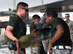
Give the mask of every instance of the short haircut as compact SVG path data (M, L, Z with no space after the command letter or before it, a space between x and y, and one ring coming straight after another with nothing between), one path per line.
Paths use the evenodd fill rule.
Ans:
M58 17L57 11L56 10L47 8L46 13L47 16L53 16L54 18Z
M36 14L32 16L33 21L35 19L41 19L39 15Z
M19 2L17 5L17 11L18 9L18 8L22 8L27 6L28 8L28 4L23 2Z
M71 16L67 13L65 15Z

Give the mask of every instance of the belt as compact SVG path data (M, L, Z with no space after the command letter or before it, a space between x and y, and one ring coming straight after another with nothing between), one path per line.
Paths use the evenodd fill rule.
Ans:
M72 49L71 46L64 46L60 45L58 46L54 46L53 49L67 49L71 50Z

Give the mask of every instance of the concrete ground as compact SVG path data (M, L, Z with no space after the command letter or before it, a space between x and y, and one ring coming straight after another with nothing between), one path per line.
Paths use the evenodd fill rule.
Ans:
M0 48L0 54L14 54L14 51L10 51L7 47L3 48ZM31 48L29 47L27 48L26 49L26 54L33 54L31 52ZM73 54L73 50L72 49L72 54Z
M0 54L14 54L14 51L13 50L9 50L6 46L5 48L0 48ZM27 48L26 49L26 54L31 54L31 48L29 47ZM17 54L16 52L15 54Z

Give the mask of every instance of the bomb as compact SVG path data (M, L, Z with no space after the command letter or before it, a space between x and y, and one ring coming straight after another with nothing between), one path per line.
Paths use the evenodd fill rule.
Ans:
M29 35L25 35L19 38L20 44L20 48L27 48L29 46L33 46L35 42L36 42L38 38L33 35L38 35L37 36L41 33L37 32L35 32L32 36L30 33Z
M30 46L30 41L31 43L29 35L25 35L21 37L20 36L19 42L20 40L20 48L28 48L26 47Z

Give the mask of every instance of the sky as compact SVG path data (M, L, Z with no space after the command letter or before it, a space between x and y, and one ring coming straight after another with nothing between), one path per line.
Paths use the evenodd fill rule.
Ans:
M43 4L51 3L56 1L60 1L60 0L0 0L0 11L8 11L9 8L14 9L16 6L18 2L24 2L28 3L29 7L34 7L35 6L42 5L42 1L43 1ZM14 1L15 1L15 7L14 5Z

